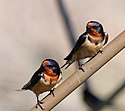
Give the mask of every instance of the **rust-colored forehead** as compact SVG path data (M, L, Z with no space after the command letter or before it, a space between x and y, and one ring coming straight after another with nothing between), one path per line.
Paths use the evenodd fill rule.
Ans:
M45 61L42 62L42 64L49 65L49 62L45 60Z
M87 24L87 25L91 27L95 26L95 24L90 22Z

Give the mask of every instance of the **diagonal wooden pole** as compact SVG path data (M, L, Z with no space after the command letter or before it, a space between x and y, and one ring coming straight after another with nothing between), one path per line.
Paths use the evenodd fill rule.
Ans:
M125 48L125 30L121 33L113 40L104 48L103 49L103 53L101 54L102 53L97 54L94 58L84 65L83 68L86 71L84 72L80 71L82 70L77 70L68 78L60 85L58 86L60 87L56 88L54 92L55 96L54 98L52 95L50 95L46 96L42 101L45 103L43 103L44 111L49 111L53 108L65 98L78 87L83 83L91 76L103 66L117 54L123 49ZM32 111L42 111L38 106L37 110L34 106L31 110Z

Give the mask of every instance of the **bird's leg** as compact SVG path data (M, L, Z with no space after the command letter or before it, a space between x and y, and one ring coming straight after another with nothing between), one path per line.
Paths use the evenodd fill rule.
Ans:
M52 84L52 79L50 77L50 84Z
M51 89L49 94L51 95L52 94L54 98L55 96L54 92L55 88L54 88L52 89Z
M78 62L79 70L83 70L81 71L85 72L83 68L82 67L83 63L82 65L79 59Z
M103 50L101 48L98 53L99 53L103 54Z
M40 101L39 100L38 95L36 95L37 101L36 107L37 109L37 105L43 110L45 109L40 105L44 103Z
M67 62L61 68L65 67L66 70L74 61L71 60L67 60ZM67 66L66 65L67 65ZM66 66L66 67L65 66Z
M68 61L62 66L61 67L61 68L65 67L68 63Z

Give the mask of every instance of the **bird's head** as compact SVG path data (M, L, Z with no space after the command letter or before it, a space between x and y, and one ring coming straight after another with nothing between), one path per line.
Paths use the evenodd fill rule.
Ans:
M86 29L87 33L91 33L89 34L94 35L99 34L104 35L103 27L99 22L95 21L91 21L87 23Z
M60 75L61 71L59 65L55 60L51 59L47 59L43 61L41 67L43 67L43 68L46 73L50 73L50 75L53 74Z

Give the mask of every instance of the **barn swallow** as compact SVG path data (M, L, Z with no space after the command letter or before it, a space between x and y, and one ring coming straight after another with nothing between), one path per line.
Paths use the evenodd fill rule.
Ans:
M36 96L37 100L37 103L36 107L37 109L37 105L43 110L43 107L41 106L42 102L40 101L39 100L39 95L44 92L49 91L50 91L50 94L53 94L54 97L53 89L56 84L60 82L62 78L61 73L61 72L60 68L58 64L55 60L49 59L47 59L43 61L40 67L34 74L28 83L23 86L22 90L30 90L34 92Z
M80 61L82 59L91 58L95 56L98 52L102 52L101 48L107 43L108 39L108 35L105 31L104 33L103 27L99 22L95 21L91 21L87 23L86 27L86 31L82 34L81 34L74 47L67 57L63 59L67 61L66 62L61 68L62 68L66 66L65 70L66 69L67 69L73 62L78 61L79 69L82 69L80 70L84 71L82 68L83 63L81 66Z

